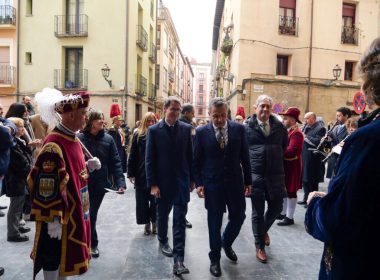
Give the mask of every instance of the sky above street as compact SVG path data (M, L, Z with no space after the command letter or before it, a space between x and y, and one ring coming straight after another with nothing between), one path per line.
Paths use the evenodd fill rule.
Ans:
M184 55L195 58L199 62L211 62L211 58L212 34L216 0L163 0L164 5L169 9L177 31L180 40L179 44Z

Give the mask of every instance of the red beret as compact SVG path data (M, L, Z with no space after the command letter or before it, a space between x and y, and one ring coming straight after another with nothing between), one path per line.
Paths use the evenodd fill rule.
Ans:
M59 113L63 113L70 112L77 110L81 108L85 108L89 106L89 94L86 92L76 92L78 93L67 95L65 95L61 101L55 103L55 111Z

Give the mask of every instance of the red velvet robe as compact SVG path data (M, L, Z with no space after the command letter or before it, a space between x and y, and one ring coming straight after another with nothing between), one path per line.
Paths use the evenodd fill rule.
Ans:
M46 137L44 145L28 178L28 182L32 201L31 220L36 220L36 231L34 245L31 256L34 261L34 272L36 276L42 266L36 261L39 253L37 249L40 242L45 242L40 237L43 222L52 222L55 217L59 217L62 227L61 251L59 276L67 276L83 274L88 270L90 257L90 249L91 235L89 215L89 199L87 183L88 175L82 149L78 140L57 130L53 130L53 132Z
M304 138L302 132L296 127L288 130L288 146L284 156L285 183L288 194L291 193L296 193L302 186L302 158L301 158L303 146Z

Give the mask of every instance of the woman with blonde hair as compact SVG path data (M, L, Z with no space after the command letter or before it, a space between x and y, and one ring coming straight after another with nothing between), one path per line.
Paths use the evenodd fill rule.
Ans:
M134 133L130 153L128 160L127 175L130 180L135 186L136 206L136 216L137 224L145 224L144 234L148 235L152 233L157 234L156 223L156 203L153 196L150 195L150 190L147 186L145 168L145 157L146 137L149 126L154 125L157 121L154 113L148 111L141 121L139 126Z

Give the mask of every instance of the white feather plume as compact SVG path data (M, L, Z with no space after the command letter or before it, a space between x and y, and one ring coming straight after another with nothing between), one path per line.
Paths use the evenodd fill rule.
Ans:
M59 91L55 89L48 88L44 88L41 92L36 93L34 100L38 107L38 109L40 113L41 119L48 125L50 129L54 127L58 124L59 120L59 115L56 113L55 108L55 103L62 101L64 98L63 94Z

